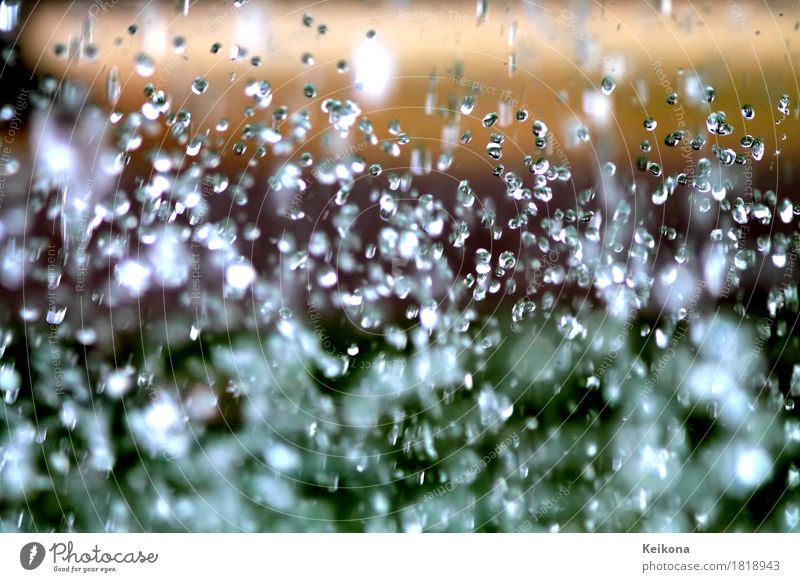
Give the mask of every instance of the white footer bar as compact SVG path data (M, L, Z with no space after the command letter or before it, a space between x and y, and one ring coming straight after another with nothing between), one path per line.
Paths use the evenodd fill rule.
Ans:
M329 582L440 580L578 580L583 576L590 580L721 580L800 581L800 537L790 534L425 534L418 535L388 534L50 534L40 535L0 534L0 580L74 580L85 579L117 581L165 580L178 581L192 577L198 580L322 580Z

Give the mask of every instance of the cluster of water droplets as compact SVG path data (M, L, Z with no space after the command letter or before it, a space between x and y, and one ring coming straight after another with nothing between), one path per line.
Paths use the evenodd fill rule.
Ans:
M711 111L696 134L648 116L641 123L648 137L674 149L690 144L691 165L672 172L643 140L632 174L623 174L611 160L601 160L597 183L574 191L576 167L555 153L559 141L547 121L523 108L512 112L472 93L453 95L445 107L429 92L420 108L442 111L440 146L428 145L394 119L384 127L373 124L357 94L326 97L323 85L304 82L297 100L274 90L256 54L241 85L247 105L237 118L220 118L205 129L192 108L216 90L202 74L192 79L185 100L150 82L133 110L122 109L120 71L112 66L105 76L105 105L84 106L85 88L45 76L31 93L30 136L45 160L27 168L17 150L3 165L7 188L30 195L27 207L10 203L2 208L0 285L25 296L0 335L0 384L7 422L0 434L0 515L4 529L31 529L43 522L56 529L321 529L414 530L615 529L687 530L727 522L720 506L776 481L795 491L800 473L781 454L800 440L793 400L800 392L800 366L794 365L787 380L769 371L774 355L763 347L788 342L799 305L795 268L798 204L772 190L744 195L741 170L772 156L762 138L745 134L736 146L717 141L741 130L731 112ZM708 236L691 235L654 218L677 199L693 213L719 212ZM774 530L797 527L800 507L794 492L764 518ZM593 143L590 127L580 123L564 140L576 154ZM487 168L465 170L455 157L474 140ZM748 305L745 291L756 279L769 282L764 306ZM144 52L133 57L137 76L154 77L158 64ZM54 52L92 57L83 33ZM685 420L699 414L713 427L698 441ZM76 138L65 142L51 107L73 122ZM604 99L614 98L617 82L607 74L596 89ZM247 58L246 48L233 43L226 54L234 65ZM568 496L544 519L543 504L565 489ZM745 310L764 314L770 325L737 320ZM791 115L789 97L782 94L777 107L784 120ZM731 306L719 317L705 308L707 300ZM721 468L698 480L692 475L712 463ZM54 500L25 510L31 495ZM175 53L187 53L185 37L174 37ZM510 127L524 127L525 140L512 140ZM753 120L754 106L742 105L740 118ZM37 230L21 231L18 223L25 215ZM314 55L304 51L300 65L314 66ZM708 105L717 96L710 86L701 94ZM313 15L305 14L297 26L314 27ZM209 51L225 56L224 43L214 42ZM326 135L322 147L311 147L318 131ZM350 75L347 61L338 61L336 72ZM485 18L486 2L478 2L478 22ZM87 500L82 490L104 492ZM96 162L82 160L89 147ZM233 172L230 159L245 160Z

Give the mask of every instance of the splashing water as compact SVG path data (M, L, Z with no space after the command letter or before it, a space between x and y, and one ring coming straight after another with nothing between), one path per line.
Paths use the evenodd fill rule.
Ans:
M796 528L798 472L790 460L800 436L795 400L800 392L800 368L791 339L800 306L796 269L798 204L790 193L763 180L783 147L758 125L771 109L786 127L795 120L792 96L777 86L770 101L692 80L666 71L652 96L611 67L593 67L553 90L570 119L539 107L537 99L480 81L479 63L426 61L421 83L408 87L388 29L358 30L344 53L328 54L338 23L306 13L291 20L299 49L288 60L298 76L286 83L272 54L254 55L249 38L194 38L183 23L196 16L186 1L162 51L129 32L127 62L104 66L104 52L80 65L97 73L102 87L96 102L81 77L41 75L29 96L2 105L0 123L29 128L0 159L0 175L9 194L0 208L0 285L10 298L0 333L0 387L9 423L0 431L0 518L9 524L29 495L58 495L86 530L331 530L362 527L376 531L724 529L732 518L712 508L780 487L792 492L757 517L777 531ZM487 1L478 1L469 29L508 39L508 85L529 76L531 54L524 20L511 15L497 28ZM0 2L0 30L16 30L20 3ZM620 108L642 103L630 125L614 128ZM80 487L103 490L89 513ZM37 523L49 523L51 507L35 507ZM380 102L402 94L409 100L395 109ZM543 518L542 500L558 499L551 514ZM199 56L226 69L217 75ZM237 14L257 9L237 1Z

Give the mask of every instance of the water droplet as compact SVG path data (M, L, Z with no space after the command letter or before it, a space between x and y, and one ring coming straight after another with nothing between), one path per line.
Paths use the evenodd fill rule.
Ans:
M7 154L0 156L0 176L12 176L18 173L21 168L20 162L15 158Z
M603 77L601 81L601 90L604 95L610 95L614 90L616 86L615 80L612 76L608 75Z
M475 102L473 95L468 95L463 98L460 109L462 114L467 115L471 114L474 108Z
M7 33L14 31L18 24L20 13L20 0L3 0L0 4L0 31Z
M176 35L173 39L173 50L178 54L183 54L186 49L186 41L184 36L180 35Z
M318 275L317 280L319 285L324 288L330 288L336 285L338 280L338 277L335 270L327 264L326 266L321 269Z
M147 55L143 53L141 53L137 56L135 68L137 73L138 74L143 77L147 77L152 76L155 70L155 65L153 60Z
M202 77L198 77L193 80L192 86L192 92L197 95L202 95L207 91L208 87L208 82Z
M504 269L513 269L516 263L516 259L511 251L503 251L499 256L499 265Z
M502 147L498 144L493 143L489 143L486 147L487 154L494 159L501 159L503 152Z
M436 327L438 320L437 306L436 302L428 302L421 306L419 314L420 323L423 328L427 330L432 330Z
M119 77L119 72L117 67L111 67L107 76L106 87L106 98L108 103L112 106L116 104L120 96L121 90L121 85Z
M381 196L379 205L380 209L380 215L383 220L388 220L393 217L397 210L397 204L393 197L389 194L385 194Z
M255 279L255 273L250 265L243 263L237 263L228 266L225 275L227 284L231 286L235 290L241 291L247 289Z
M765 146L763 141L759 139L754 139L752 145L752 156L754 160L758 161L762 159L765 152Z
M46 316L46 320L48 324L55 325L60 325L64 321L67 311L67 307L51 306L48 310Z
M772 471L772 462L766 452L761 447L743 451L738 456L736 460L736 476L741 484L750 488L756 487L765 481Z
M477 0L476 11L476 17L478 24L483 23L487 16L489 4L489 0Z
M790 100L789 95L783 94L780 98L778 104L778 109L781 114L785 117L789 115L789 108Z

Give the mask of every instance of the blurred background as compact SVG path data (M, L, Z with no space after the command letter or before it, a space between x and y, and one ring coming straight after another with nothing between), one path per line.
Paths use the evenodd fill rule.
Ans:
M799 201L793 187L797 152L799 11L795 2L410 2L152 1L34 2L2 0L0 211L0 380L6 421L0 431L0 523L2 531L239 531L793 531L799 521L796 396L800 391L796 254Z

